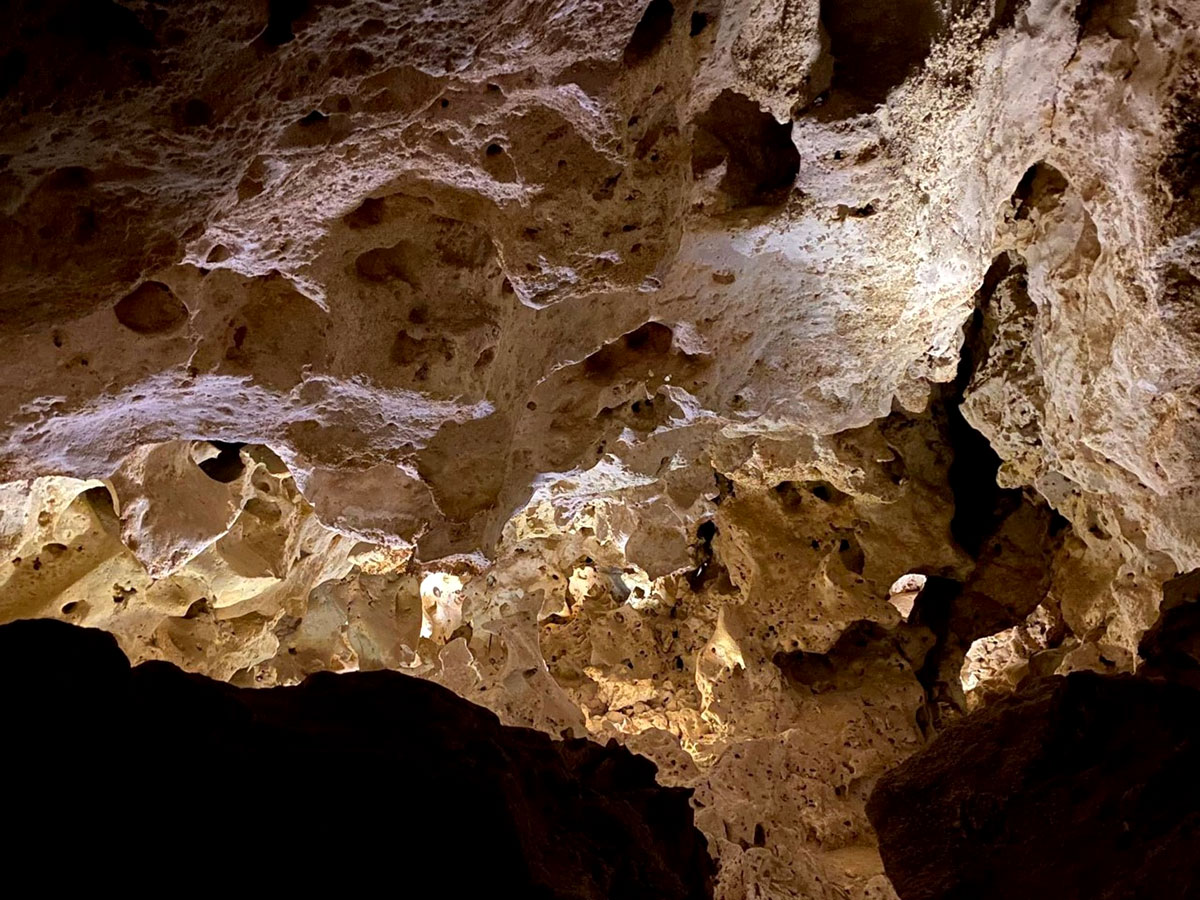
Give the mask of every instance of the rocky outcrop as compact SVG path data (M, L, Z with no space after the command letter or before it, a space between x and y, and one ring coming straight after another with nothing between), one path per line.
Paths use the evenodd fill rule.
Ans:
M1198 328L1198 0L616 0L605 2L207 0L182 6L140 0L24 0L0 41L0 622L46 616L110 631L134 663L156 660L241 686L295 685L314 672L397 669L438 682L516 725L618 742L656 761L662 782L688 787L718 869L718 897L892 898L864 807L875 781L963 716L1044 675L1137 670L1168 584L1200 566L1196 503Z
M463 892L483 890L545 898L710 898L712 866L683 791L655 785L653 765L621 748L582 740L554 741L541 733L501 726L495 716L429 683L391 672L315 676L298 686L261 691L232 687L156 662L131 668L109 635L59 623L32 621L0 626L0 712L7 730L3 750L9 869L44 878L61 853L56 836L106 836L136 850L114 853L82 840L83 861L106 864L95 876L111 883L145 883L178 875L180 843L210 842L192 886L251 882L301 890L402 877L431 889L448 879ZM273 870L271 877L252 875L242 846L221 846L230 825Z
M952 726L921 752L881 779L867 806L891 882L903 900L969 897L983 900L1019 896L1094 899L1144 897L1183 900L1200 892L1200 793L1191 774L1200 760L1200 693L1188 687L1130 677L1078 673L1037 682Z

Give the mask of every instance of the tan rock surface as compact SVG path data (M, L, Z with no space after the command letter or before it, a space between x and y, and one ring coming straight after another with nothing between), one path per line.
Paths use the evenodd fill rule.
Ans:
M621 741L657 762L662 782L691 786L725 898L892 898L863 808L873 783L965 710L1011 690L1030 672L1131 670L1169 578L1200 567L1197 489L1200 303L1200 5L1194 0L910 0L892 5L838 0L238 3L55 2L17 4L22 27L0 39L0 619L51 616L111 630L133 660L160 659L243 685L293 684L309 671L399 668L439 681L515 724Z

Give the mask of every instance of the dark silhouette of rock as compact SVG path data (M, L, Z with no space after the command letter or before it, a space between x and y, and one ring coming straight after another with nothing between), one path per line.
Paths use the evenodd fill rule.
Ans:
M257 883L275 892L380 889L428 897L424 884L443 896L546 898L709 898L711 867L703 837L694 829L687 791L656 785L653 764L622 749L581 740L558 742L539 732L502 726L494 715L431 683L392 672L314 676L296 688L243 689L195 676L162 662L130 667L110 635L51 621L22 621L0 628L0 718L3 722L3 811L8 878L112 880L172 892L204 885L237 892Z
M1142 674L1158 676L1194 687L1200 687L1200 570L1194 570L1177 576L1164 584L1158 620L1143 636L1139 646L1139 654L1143 662L1140 670Z
M941 734L930 746L881 779L868 803L868 814L878 833L887 872L902 900L980 900L1026 898L1077 900L1182 900L1200 895L1200 693L1182 685L1127 676L1107 677L1084 672L1042 680L970 716Z

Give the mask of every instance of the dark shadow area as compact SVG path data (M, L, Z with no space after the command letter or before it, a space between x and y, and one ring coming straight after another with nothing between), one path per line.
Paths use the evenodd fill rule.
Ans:
M1169 235L1186 235L1200 224L1200 89L1200 77L1193 76L1181 79L1167 107L1163 130L1171 136L1168 151L1156 170L1169 202L1170 214L1165 223Z
M873 663L888 664L895 656L901 645L895 633L872 621L861 620L850 624L827 653L816 653L799 650L776 653L772 661L779 669L787 683L796 688L806 688L814 694L860 689L868 679L876 675L870 668Z
M1083 672L1037 681L951 726L924 750L881 778L867 805L867 813L877 833L886 871L901 900L1010 900L1017 897L1062 900L1183 900L1200 896L1200 754L1200 693L1187 687L1125 676L1108 677Z
M502 726L493 714L432 683L393 672L315 675L294 688L242 689L184 673L170 664L149 662L131 669L111 635L43 619L0 626L0 705L8 875L17 883L48 885L77 878L91 889L112 880L123 888L186 883L190 889L226 893L233 885L307 894L389 882L414 895L545 898L710 898L711 861L693 821L687 791L656 785L654 764L611 743L607 748L586 740L555 741L540 732Z
M231 483L239 478L245 470L245 465L241 457L241 451L245 444L236 442L214 441L209 442L218 449L218 454L200 462L199 466L209 478L221 483Z
M670 0L651 0L624 50L623 61L626 66L634 66L646 61L652 57L669 37L673 23L674 7Z
M294 40L300 29L301 22L312 14L314 5L313 0L269 0L267 12L267 25L254 42L262 49L274 50Z
M728 197L730 208L779 204L787 199L799 171L799 154L791 138L791 122L779 123L752 100L731 90L724 90L695 122L692 165L694 175L699 176L723 163L727 166L719 188Z
M1200 569L1175 576L1164 584L1158 619L1152 627L1145 632L1139 645L1139 655L1142 660L1141 674L1167 678L1200 688Z
M16 94L23 114L61 101L62 94L110 92L129 86L152 83L163 66L156 54L161 44L144 16L112 0L15 0L4 8L9 26L0 37L0 101Z
M955 380L939 389L933 406L953 455L946 477L954 499L951 535L975 563L964 582L931 577L917 598L910 624L927 626L938 640L918 673L930 699L933 725L939 728L966 710L959 674L965 655L974 640L998 633L1023 621L1048 595L1052 559L1070 524L1034 492L1001 487L996 480L1002 461L986 437L971 426L961 411L964 396L974 376L987 361L1001 323L995 301L998 289L1005 284L1012 295L1025 295L1025 261L1015 253L997 255L975 297L975 309L964 327L964 338ZM1025 177L1012 200L1018 211L1028 204L1045 203L1062 192L1050 171Z
M889 92L922 65L942 24L937 5L931 0L822 0L820 7L821 20L829 36L834 65L833 79L822 117L842 118L870 111L885 101Z
M1021 503L1021 491L1000 489L995 479L1002 461L987 439L967 422L960 411L963 396L975 371L986 361L990 348L989 334L986 326L986 309L998 285L1009 276L1024 277L1023 265L1018 273L1011 254L1001 254L993 262L976 297L976 307L964 328L964 337L956 377L944 399L947 423L947 435L954 451L948 477L955 499L955 513L950 526L955 539L971 556L978 556L985 541L1003 519Z

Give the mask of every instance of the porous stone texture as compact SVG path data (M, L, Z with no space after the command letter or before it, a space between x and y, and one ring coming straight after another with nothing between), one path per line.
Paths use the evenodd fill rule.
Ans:
M723 898L894 898L864 806L875 782L961 716L1041 674L1132 671L1169 580L1199 567L1200 237L1200 3L1195 0L693 0L197 3L27 1L0 42L0 621L46 615L111 631L132 661L160 660L241 686L290 685L319 670L398 669L437 681L518 726L618 742L656 762L662 783L690 787Z

